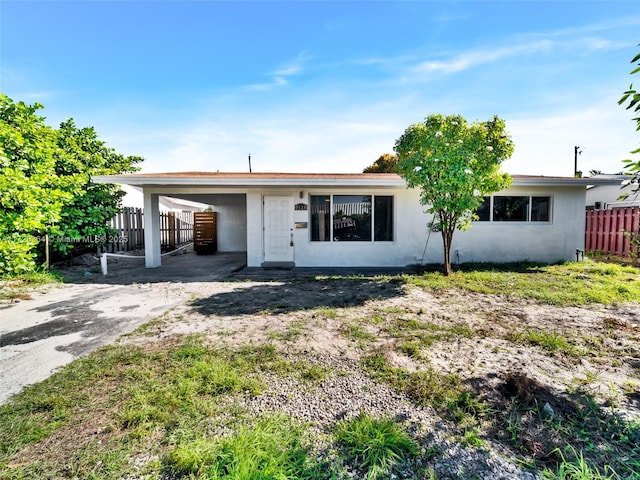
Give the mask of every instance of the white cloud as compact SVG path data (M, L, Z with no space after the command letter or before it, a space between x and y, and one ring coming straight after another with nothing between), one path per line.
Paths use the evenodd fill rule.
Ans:
M431 60L422 62L413 68L418 72L433 72L454 73L484 64L494 63L503 59L520 55L535 53L541 51L549 51L553 46L553 42L546 40L535 41L535 42L492 49L485 49L466 52L457 55L450 59L444 60Z
M248 85L245 90L254 91L268 91L279 87L283 87L289 84L288 77L299 75L304 71L304 67L306 63L311 57L304 52L302 52L292 59L285 62L266 75L270 77L270 81Z
M253 84L247 86L245 90L252 91L267 91L271 90L275 88L287 86L288 82L286 78L279 76L277 76L272 78L269 82Z

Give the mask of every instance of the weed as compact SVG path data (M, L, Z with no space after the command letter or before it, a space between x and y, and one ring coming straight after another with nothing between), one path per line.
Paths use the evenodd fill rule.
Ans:
M533 345L539 346L552 353L563 353L572 356L580 356L581 352L562 335L555 332L548 332L529 330L524 336L525 341Z
M209 478L233 480L274 479L298 479L309 478L318 467L309 457L309 448L306 444L303 430L282 416L266 416L257 420L254 425L241 427L232 435L218 439L200 438L176 445L167 456L165 462L168 469L180 475L188 475L192 478Z
M417 341L413 340L414 341L407 341L403 342L398 346L398 350L409 357L418 360L423 358L421 350L421 343Z
M461 443L464 445L477 448L484 446L484 441L480 437L478 431L474 428L468 428L464 433L461 439Z
M448 418L458 423L474 423L488 415L489 409L485 403L478 399L474 393L463 386L460 377L454 374L440 374L430 368L413 372L409 372L389 365L381 352L363 358L363 366L373 377L386 381L405 392L419 405L430 405Z
M295 321L288 325L283 331L279 332L273 332L269 333L268 337L273 340L278 340L288 342L293 342L297 340L304 332L303 323L299 321Z
M375 339L375 335L369 332L363 327L359 325L352 323L343 323L340 328L340 332L348 338L354 340L367 341Z
M619 480L620 478L616 472L608 466L605 466L602 472L585 459L581 450L577 455L573 448L569 446L568 450L572 451L574 460L566 460L563 452L559 449L554 450L562 459L555 472L545 469L542 473L544 480Z
M338 313L337 309L328 307L321 307L315 310L318 316L324 317L328 319L334 319L338 317Z
M415 455L418 449L416 444L401 426L391 419L376 419L368 415L360 415L359 417L339 423L336 429L336 439L343 446L348 460L364 471L367 479L376 479L389 474L394 465L411 455Z

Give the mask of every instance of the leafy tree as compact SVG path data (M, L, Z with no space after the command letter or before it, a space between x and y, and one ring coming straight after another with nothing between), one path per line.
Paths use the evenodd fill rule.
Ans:
M385 153L378 158L374 163L364 169L362 173L398 173L397 165L398 159L395 154Z
M401 176L405 178L410 188L421 188L420 201L434 217L432 226L440 231L443 241L445 275L451 274L450 252L455 229L466 230L470 227L476 211L483 201L483 196L506 188L511 182L511 177L499 171L500 165L513 154L513 144L505 129L505 122L496 116L485 122L475 122L469 125L465 118L458 115L446 116L435 114L426 118L424 122L409 126L395 144L395 150L398 156L398 169Z
M31 106L17 102L0 93L0 276L24 273L34 270L38 251L42 254L44 246L41 240L46 235L52 237L52 252L63 255L72 253L74 244L66 240L100 237L108 233L106 223L118 210L122 194L118 186L92 184L90 175L124 173L137 170L136 164L143 159L136 157L123 157L99 140L93 128L77 128L72 120L62 123L59 129L50 128L36 112L44 107L37 103Z
M55 165L58 157L61 153L56 144L56 131L44 124L44 118L35 113L43 107L36 103L32 107L21 102L15 103L5 95L0 94L0 275L25 273L35 268L35 255L34 250L39 240L38 236L50 233L60 219L62 207L74 197L74 180L72 176L62 179L55 174Z
M640 132L640 92L637 92L633 87L632 83L618 102L619 105L627 104L625 108L634 112L639 115L633 119L637 125L636 130ZM626 171L633 175L632 182L640 183L640 159L634 160L628 159L623 161L626 165ZM640 52L630 62L638 65L629 73L632 75L640 72ZM640 153L640 147L630 152L635 155ZM640 185L633 190L636 192L640 191ZM628 195L624 195L620 198L624 198Z
M144 159L134 156L126 157L117 153L100 140L93 127L77 128L72 118L62 123L57 132L57 146L65 152L64 156L59 156L55 166L56 174L60 177L74 176L77 191L72 200L63 206L57 227L60 238L52 243L52 251L61 256L73 254L77 244L60 240L73 239L81 240L96 239L108 236L112 233L106 223L120 210L120 203L124 193L119 186L112 184L96 184L91 181L91 176L134 172L140 169L136 165ZM100 241L89 242L90 246Z

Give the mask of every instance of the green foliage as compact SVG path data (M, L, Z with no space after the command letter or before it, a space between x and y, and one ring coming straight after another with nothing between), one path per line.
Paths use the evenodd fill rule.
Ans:
M78 240L106 236L109 232L105 224L118 210L122 194L117 186L110 185L96 185L91 182L91 175L133 172L142 158L122 156L99 140L93 128L78 129L72 120L64 121L58 130L45 125L45 119L36 113L44 107L37 103L31 106L13 100L0 93L0 276L14 276L35 270L38 253L43 256L45 235L50 236L52 253L63 256L72 253L74 244L69 239Z
M55 175L55 162L62 153L56 146L56 132L44 124L44 118L35 113L43 106L36 104L30 107L22 102L15 103L5 95L0 95L0 275L14 275L31 271L35 268L35 256L33 250L39 240L39 236L53 231L55 224L60 220L62 206L73 198L73 178L60 178Z
M253 426L240 428L235 434L219 439L205 439L201 438L178 445L168 456L166 462L170 469L179 474L186 474L196 478L245 480L274 479L300 479L312 477L313 464L308 458L308 449L304 444L304 433L302 429L294 425L284 416L266 416L257 420Z
M385 153L378 158L373 164L367 167L363 171L363 173L398 173L398 158L395 154Z
M362 415L356 418L341 422L336 428L336 437L339 443L343 445L346 452L347 459L364 471L367 479L388 478L391 469L395 464L411 455L415 455L418 449L416 444L402 427L391 419L376 419L368 415Z
M421 188L420 201L434 217L432 227L441 231L443 240L445 275L451 272L450 252L454 231L458 229L464 230L469 228L475 212L482 202L482 197L506 188L512 179L499 171L501 164L513 154L513 144L505 129L505 122L496 116L485 122L475 122L469 125L464 117L458 115L446 116L436 114L426 118L424 122L409 126L396 142L395 149L398 156L398 170L411 188Z
M620 478L613 469L607 466L603 475L597 468L584 458L582 450L578 455L573 451L576 460L567 460L561 450L557 449L553 452L557 452L563 459L554 473L548 469L542 472L543 479L548 480L619 480Z
M126 157L117 153L100 140L93 127L78 128L71 119L62 123L57 131L57 145L67 154L61 157L56 164L56 174L60 177L74 176L77 180L75 187L78 191L72 201L63 206L60 221L57 225L59 239L52 242L52 252L61 256L73 255L75 244L67 239L83 240L83 244L100 243L99 239L114 234L106 224L120 210L120 202L124 194L119 186L112 184L96 184L91 181L91 175L105 175L135 172L139 169L136 165L141 162L143 158L132 156ZM91 238L95 242L86 242Z
M618 102L619 106L626 104L626 109L631 111L639 115L632 119L636 124L636 130L640 132L640 92L639 92L633 88L633 83L628 88ZM640 159L633 160L631 159L622 160L625 165L626 172L633 175L632 181L637 183L640 179ZM636 64L636 67L629 73L632 75L637 74L640 70L640 52L631 61L632 64ZM640 147L630 152L635 155L640 153ZM640 186L637 186L634 191L636 192L640 191ZM620 197L622 198L626 198L627 194Z

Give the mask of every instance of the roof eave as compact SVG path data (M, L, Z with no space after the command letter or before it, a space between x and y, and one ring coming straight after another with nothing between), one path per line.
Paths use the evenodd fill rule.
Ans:
M621 180L605 179L581 178L514 178L512 185L517 186L565 186L570 187L581 186L585 187L599 185L621 185Z
M336 187L343 186L350 187L354 186L371 187L406 187L406 182L400 178L329 178L266 178L262 177L250 178L243 178L179 177L168 178L164 177L140 177L125 175L100 175L92 177L93 183L111 183L136 186L136 187L155 186L225 187L321 187L332 186Z

